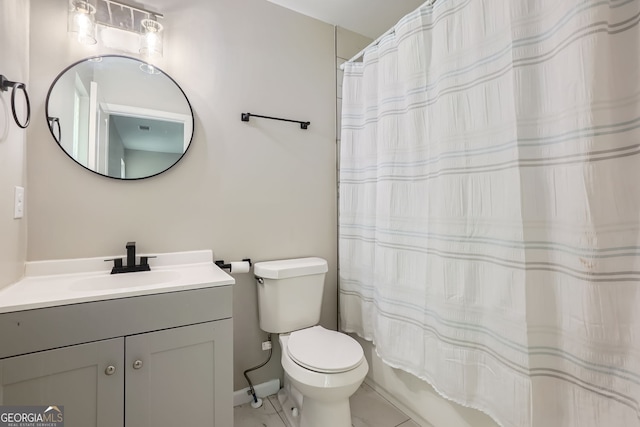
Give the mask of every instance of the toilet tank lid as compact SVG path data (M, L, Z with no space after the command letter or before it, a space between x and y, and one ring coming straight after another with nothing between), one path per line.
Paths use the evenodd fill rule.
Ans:
M318 257L303 258L282 260L255 263L254 268L254 275L260 277L270 279L280 279L324 273L328 272L328 265L326 260Z

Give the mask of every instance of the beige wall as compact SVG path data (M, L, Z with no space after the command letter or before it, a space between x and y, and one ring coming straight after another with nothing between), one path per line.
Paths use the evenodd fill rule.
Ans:
M123 254L126 241L135 240L141 252L162 252L213 248L216 257L231 261L249 257L256 261L316 255L327 259L330 265L325 292L322 325L336 328L336 225L334 28L262 0L155 0L145 2L147 7L165 14L165 58L157 64L180 84L192 104L196 117L194 142L182 161L163 175L141 181L123 182L98 176L73 163L55 144L44 121L44 102L50 83L63 68L81 58L101 53L120 53L97 47L81 47L66 37L66 0L31 0L31 78L34 119L28 143L29 223L28 260L39 260ZM251 274L237 275L234 290L234 366L236 391L247 386L241 371L262 361L266 354L259 344L266 336L258 327L255 285ZM257 119L247 123L240 121L240 112L249 112L311 121L308 131L293 124ZM255 383L282 376L277 348L271 363L252 375Z
M463 407L443 398L426 382L404 371L392 368L384 363L377 355L373 343L353 335L363 346L370 368L366 381L401 409L415 421L426 427L497 427L496 423L488 416L476 410ZM341 109L342 72L339 68L340 64L349 59L370 43L370 39L344 29L338 28L336 32L336 48L338 71L337 79L338 97L338 115Z
M0 289L16 281L23 275L26 253L27 233L26 216L29 210L25 208L25 217L21 219L14 219L14 191L16 186L26 187L26 166L25 151L26 131L19 128L14 122L11 110L11 90L0 93ZM28 44L29 0L1 0L0 5L0 73L10 80L25 83L30 92L28 61ZM22 104L22 93L15 97ZM21 110L19 119L23 119L24 110ZM28 198L28 188L25 194Z

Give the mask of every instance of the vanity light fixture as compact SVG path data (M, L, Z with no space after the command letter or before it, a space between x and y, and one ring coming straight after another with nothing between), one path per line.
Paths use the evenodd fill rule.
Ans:
M95 30L96 24L105 27L113 28L135 34L139 36L139 52L145 59L152 59L162 57L163 51L163 25L158 22L164 15L137 6L125 4L114 0L70 0L68 28L69 33L77 33L78 40L86 44L96 44Z
M90 45L96 44L97 41L95 35L95 16L96 8L86 1L80 0L71 0L68 15L68 32L72 34L80 43Z

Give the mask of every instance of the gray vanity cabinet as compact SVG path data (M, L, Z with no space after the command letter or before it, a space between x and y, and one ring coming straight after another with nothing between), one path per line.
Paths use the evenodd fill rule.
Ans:
M0 360L0 404L5 405L64 405L65 425L71 427L76 426L97 427L122 425L122 417L124 406L122 395L124 387L124 338L118 338L34 353ZM107 371L109 366L115 369Z
M233 425L231 286L95 302L0 314L0 405L64 405L65 427L228 427Z
M233 421L227 418L228 410L233 407L232 395L226 387L219 386L227 383L226 378L231 371L232 362L232 353L228 343L232 342L231 327L231 319L218 321L127 337L126 342L126 357L125 426L184 427L198 427L205 426L228 427L233 425Z

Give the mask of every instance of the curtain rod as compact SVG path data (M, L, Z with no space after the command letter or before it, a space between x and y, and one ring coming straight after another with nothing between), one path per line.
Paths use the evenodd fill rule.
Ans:
M344 71L345 64L353 62L363 56L364 52L370 47L378 45L383 38L388 35L395 32L395 25L389 29L360 51L350 59L344 63L340 65L340 69ZM425 2L411 12L404 16L407 16L422 8L425 4L432 6L437 0L426 0Z

